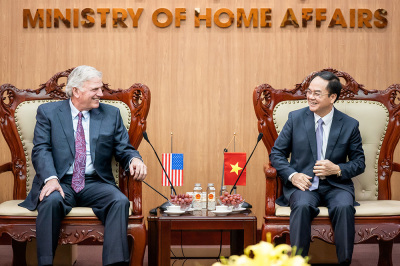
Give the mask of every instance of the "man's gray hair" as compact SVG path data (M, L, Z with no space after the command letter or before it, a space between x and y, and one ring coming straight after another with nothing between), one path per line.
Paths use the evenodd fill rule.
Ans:
M81 89L83 85L84 82L92 79L93 78L102 78L102 72L99 71L93 67L84 65L83 65L76 67L69 75L67 80L67 84L65 90L68 97L72 97L72 89L75 87L79 89Z

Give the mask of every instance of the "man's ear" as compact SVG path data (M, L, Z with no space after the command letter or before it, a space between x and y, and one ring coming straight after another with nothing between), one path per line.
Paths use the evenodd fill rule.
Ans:
M332 104L333 103L336 101L337 95L338 94L331 94L330 96Z
M72 88L72 93L75 98L79 98L79 91L78 93L79 89L75 87Z

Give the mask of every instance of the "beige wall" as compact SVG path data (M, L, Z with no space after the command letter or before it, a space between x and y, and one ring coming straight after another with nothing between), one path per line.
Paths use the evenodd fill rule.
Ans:
M249 155L256 141L258 133L252 102L252 92L256 85L269 82L274 88L292 88L311 72L329 66L349 73L367 88L382 90L394 83L400 83L400 4L395 1L295 1L218 0L188 1L179 0L169 1L118 0L108 1L44 1L0 0L2 6L0 20L0 83L11 83L21 89L36 88L57 72L82 64L92 65L104 72L104 80L114 88L127 88L135 82L145 83L151 89L152 102L148 119L147 133L159 154L170 151L170 131L174 134L174 152L185 153L185 185L177 191L181 193L192 190L195 182L220 184L223 159L222 152L231 139L234 132L237 133L237 151L246 151ZM96 24L91 28L67 28L61 23L59 28L22 28L22 9L27 8L33 10L40 8L58 8L65 14L65 8L87 8L144 8L138 28L131 28L132 20L128 17L128 28L112 28L111 14L107 18L107 28L100 28L100 15L95 13ZM212 13L221 8L228 8L236 13L236 8L245 8L246 12L251 8L272 8L272 28L236 28L236 19L231 27L224 29L217 27L213 22L211 28L206 28L203 21L200 28L194 28L194 10L198 6L204 14L206 7L212 8ZM260 143L247 169L247 186L237 190L251 203L261 226L264 209L265 182L262 168L267 159L266 148ZM383 29L327 27L335 8L340 8L349 27L349 8L367 8L373 11L379 8L387 9L389 25ZM327 21L322 22L322 28L315 28L315 14L307 28L279 27L287 8L292 8L301 26L301 8L327 8ZM173 24L166 28L157 28L151 21L152 11L162 7L170 9L185 7L187 19L177 29ZM161 170L152 151L147 143L143 142L139 149L149 170L148 182L168 196L169 188L161 188ZM144 215L150 209L162 203L163 199L143 185ZM0 202L12 198L12 175L1 174ZM10 158L8 147L0 136L0 163L7 162ZM395 190L393 197L400 200L400 193ZM400 189L400 180L392 185Z

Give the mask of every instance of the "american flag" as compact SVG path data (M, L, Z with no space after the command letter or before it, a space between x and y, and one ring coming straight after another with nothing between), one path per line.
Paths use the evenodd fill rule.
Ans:
M182 186L183 184L183 154L173 153L166 153L162 154L162 163L168 175L171 180L173 186ZM170 186L169 182L163 170L162 172L162 186Z

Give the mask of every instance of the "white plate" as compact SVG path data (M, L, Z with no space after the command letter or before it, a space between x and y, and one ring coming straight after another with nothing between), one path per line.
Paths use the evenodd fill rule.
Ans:
M215 210L210 212L214 213L216 216L225 216L232 212L231 210L221 211L217 211Z
M167 210L163 212L166 213L170 216L178 216L186 212L181 210L177 211L170 211Z
M246 210L246 208L244 208L240 207L242 208L232 209L233 214L234 213L236 213Z

